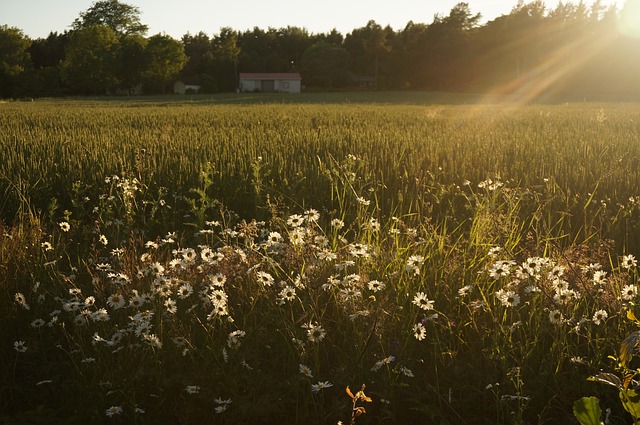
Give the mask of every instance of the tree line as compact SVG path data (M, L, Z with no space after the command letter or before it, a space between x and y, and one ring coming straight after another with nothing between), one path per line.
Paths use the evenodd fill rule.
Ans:
M624 17L640 11L639 0L628 0L621 8L605 7L600 0L590 3L561 3L549 10L542 0L519 3L508 13L481 25L481 14L473 13L468 3L457 3L447 15L435 15L431 24L410 22L399 31L372 21L344 35L336 30L315 34L297 26L239 31L226 27L211 36L203 32L184 35L180 41L163 34L146 37L148 27L140 22L140 9L115 0L96 1L73 22L69 31L31 40L18 28L0 25L0 97L26 97L72 95L128 94L142 90L148 94L171 92L176 79L201 86L201 92L208 93L236 91L240 72L299 72L305 89L333 90L357 88L375 90L422 90L501 93L535 97L556 95L595 98L631 99L640 97L640 35L624 29Z

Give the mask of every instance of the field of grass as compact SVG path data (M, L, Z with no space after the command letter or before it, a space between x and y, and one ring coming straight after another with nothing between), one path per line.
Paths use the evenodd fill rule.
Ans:
M56 100L0 104L0 356L6 365L0 372L0 423L136 423L147 424L266 423L399 423L478 424L575 423L574 402L584 396L597 396L611 423L628 423L637 412L634 337L621 344L637 328L638 272L635 257L640 254L640 104L551 104L519 105L452 95L337 93L286 97L234 96L116 100Z

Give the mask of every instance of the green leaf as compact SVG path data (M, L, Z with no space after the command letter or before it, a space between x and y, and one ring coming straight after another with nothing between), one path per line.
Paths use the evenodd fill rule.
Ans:
M640 331L636 331L628 336L620 345L620 352L619 356L621 364L626 366L636 352L637 352L640 345Z
M589 376L588 380L605 384L620 388L622 387L622 382L618 376L612 373L604 372L593 376Z
M630 413L634 420L638 420L640 417L640 395L637 391L632 389L620 391L619 395L622 402L624 408Z
M598 397L591 397L584 397L574 402L573 409L574 416L575 416L581 425L601 425L601 416L602 412L600 407Z

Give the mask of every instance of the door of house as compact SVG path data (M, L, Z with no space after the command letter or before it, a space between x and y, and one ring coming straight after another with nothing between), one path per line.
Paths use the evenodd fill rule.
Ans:
M261 91L264 92L271 92L275 91L275 81L273 80L261 80Z

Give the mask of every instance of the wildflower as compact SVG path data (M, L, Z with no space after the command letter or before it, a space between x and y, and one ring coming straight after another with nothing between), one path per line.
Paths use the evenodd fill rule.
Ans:
M119 309L125 306L125 301L124 297L119 294L113 294L109 296L107 300L107 304L111 307L115 309Z
M357 195L356 200L360 205L365 206L369 206L371 202L371 201L366 199L363 197L358 196Z
M295 299L296 293L295 288L291 287L287 285L280 291L279 296L282 299L288 301L292 301Z
M567 291L569 290L569 282L566 281L562 279L558 278L552 282L552 288L554 288L556 292Z
M165 269L160 263L156 262L149 266L149 269L153 274L157 275L161 275L164 273Z
M421 341L425 339L426 335L426 329L422 323L418 323L413 326L413 330L415 338L419 341Z
M359 243L355 243L353 244L352 244L348 247L350 255L357 258L367 258L371 255L368 252L369 249L367 245Z
M369 282L368 282L367 286L369 290L373 291L374 292L378 292L384 289L385 288L385 284L377 280L373 280Z
M295 228L301 226L304 222L304 217L298 214L293 214L288 218L287 223L290 227Z
M342 228L345 224L342 220L335 218L331 220L331 225L334 229L338 230Z
M594 313L592 320L596 325L599 325L607 319L608 315L608 314L605 310L601 309Z
M94 321L103 321L101 322L109 321L110 317L106 309L104 308L100 308L102 309L99 309L95 312L91 316Z
M310 209L306 211L305 210L304 215L307 221L311 223L315 223L319 220L320 216L319 212L314 209Z
M520 302L520 296L516 293L512 291L497 291L496 294L504 307L516 307Z
M43 319L37 318L39 319L36 319L31 322L31 326L35 328L39 328L45 325L45 321Z
M473 286L471 285L467 285L462 287L458 290L458 295L461 297L463 297L469 294L473 290Z
M406 376L410 378L416 377L415 376L411 370L405 367L401 367L400 369L401 373L402 373Z
M607 272L600 270L595 270L593 276L592 280L595 286L596 285L602 284L606 282L606 278Z
M499 246L495 246L495 247L490 248L488 252L488 256L494 257L495 256L503 250L503 248ZM467 181L468 183L468 180Z
M189 297L193 292L193 287L188 283L184 283L178 288L177 293L179 298L181 299L185 299Z
M511 261L497 261L489 270L489 276L496 280L502 277L505 277L510 274L511 270L510 267L515 264Z
M542 265L540 258L536 257L531 257L526 260L526 261L522 263L522 267L530 276L535 277L537 276L541 269Z
M211 301L214 306L222 305L226 305L228 300L228 295L222 290L214 290L209 296L210 301Z
M433 308L434 301L428 299L425 293L421 292L418 292L415 296L412 302L414 304L422 309L426 311L434 309Z
M637 266L637 262L636 258L632 255L626 255L622 257L621 266L625 269L629 270L632 268Z
M41 243L41 247L46 251L50 251L53 250L53 247L51 243L46 241Z
M317 325L311 323L306 326L307 328L307 337L310 342L319 342L323 340L326 336L326 331L321 327Z
M299 369L300 373L310 378L314 377L313 376L311 369L307 366L303 364L299 364Z
M110 408L106 409L105 413L107 417L112 417L115 415L119 415L121 414L123 410L122 407L118 406L111 406Z
M552 268L552 270L548 273L548 277L552 282L558 279L560 279L560 277L564 275L565 268L563 266L557 265Z
M177 312L177 308L176 301L170 298L163 302L167 312L167 313L174 314Z
M632 300L636 297L637 293L637 286L633 284L625 285L622 289L622 293L621 295L623 300L627 301L631 301Z
M314 393L318 393L320 390L332 387L334 385L333 384L327 381L321 381L316 384L313 384L312 383L311 388Z
M70 225L69 223L65 221L66 222L60 222L59 225L60 229L64 232L68 232L70 229Z
M423 263L424 261L424 257L420 255L413 255L408 258L407 262L407 266L410 267L417 267Z
M385 358L380 360L374 364L374 365L370 370L374 372L379 370L382 366L387 365L395 361L395 357L393 356L389 356Z
M289 236L290 236L290 240L292 244L292 245L297 246L304 245L305 243L305 237L307 233L307 229L299 227L293 229Z
M557 310L554 310L549 312L549 319L552 324L560 324L563 322L564 318L561 312Z
M27 304L25 296L21 293L19 292L15 294L14 298L17 303L24 309L26 310L30 310L30 308L29 304Z
M27 348L24 341L15 341L13 345L15 350L20 353L23 353L27 351Z
M148 344L152 347L160 349L161 347L162 349L162 343L158 337L156 335L152 334L144 334L143 337Z
M228 344L229 348L234 349L236 349L240 347L241 343L241 338L242 338L247 334L243 331L241 330L237 330L232 332L228 335Z
M112 271L112 268L110 264L108 263L100 263L96 264L96 270L106 272Z
M108 240L106 236L102 234L101 234L99 238L99 242L103 245L106 246L108 244Z
M221 273L217 273L210 278L211 284L218 287L223 287L226 282L227 279L225 275Z
M228 407L232 402L232 400L230 399L223 400L219 397L214 400L214 401L217 405L216 409L215 407L215 412L218 414L222 413L228 409Z
M200 387L195 385L188 385L187 387L186 385L185 391L189 394L198 394L200 390Z
M257 281L265 286L270 286L274 283L274 279L272 275L267 272L260 271L256 273Z
M319 260L328 261L332 261L337 259L337 254L327 249L324 249L317 254Z

